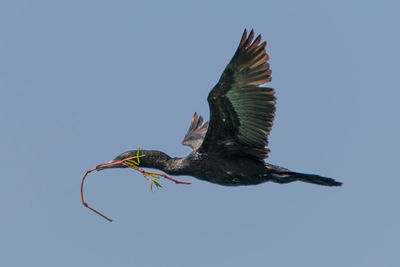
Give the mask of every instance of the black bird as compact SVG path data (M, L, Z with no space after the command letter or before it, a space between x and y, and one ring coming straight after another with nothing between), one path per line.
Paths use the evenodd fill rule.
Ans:
M285 168L263 162L269 153L267 137L271 130L274 121L276 99L274 95L274 89L260 86L271 81L271 72L268 62L269 57L265 50L266 42L261 42L261 34L253 41L254 33L253 29L248 36L246 29L242 36L239 46L230 62L225 69L216 86L212 89L207 98L210 110L210 122L203 123L203 118L195 113L182 144L192 147L193 151L186 158L172 158L163 152L151 150L140 150L140 155L146 155L140 159L140 167L159 169L170 175L189 175L208 182L227 186L254 185L269 181L283 184L295 181L299 181L328 186L338 186L342 184L333 179L316 175L293 172ZM137 155L137 150L131 150L119 155L112 162L116 162ZM107 168L122 168L127 166L120 164L109 167L103 164L96 166L97 171Z

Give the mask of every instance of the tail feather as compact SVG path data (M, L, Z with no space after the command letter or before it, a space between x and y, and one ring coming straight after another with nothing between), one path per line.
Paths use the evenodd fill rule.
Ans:
M283 172L275 173L271 173L272 177L273 177L272 181L278 183L289 183L295 181L299 181L316 184L326 186L340 186L343 184L342 183L334 180L334 179L317 175L301 173L293 172L289 171L285 171Z

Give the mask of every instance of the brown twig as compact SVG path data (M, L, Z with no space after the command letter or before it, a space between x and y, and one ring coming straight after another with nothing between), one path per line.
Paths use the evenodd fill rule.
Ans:
M190 182L186 182L177 180L170 177L166 175L160 173L145 171L137 167L133 167L132 165L129 165L124 162L121 164L123 164L128 167L135 170L136 170L143 174L142 175L146 177L146 175L150 175L150 176L154 175L162 177L172 181L176 183L177 184L187 184L187 185L191 184Z
M146 179L153 183L154 183L154 181L148 178L147 175L152 176L159 176L165 178L174 182L177 184L191 184L190 182L186 182L177 180L170 177L164 174L153 172L144 171L137 166L131 165L125 162L134 159L139 158L139 156L135 156L133 157L127 158L120 161L105 164L101 165L102 168L120 164L122 164L130 168L140 172ZM82 205L89 209L110 222L113 220L109 218L93 208L88 205L84 200L84 198L83 187L86 176L93 171L96 170L96 167L85 172L81 182L81 199Z
M88 174L93 171L97 169L95 168L94 168L85 172L85 173L82 179L81 184L81 201L84 206L97 214L110 222L112 222L112 219L109 218L96 210L88 205L84 200L83 187L84 181L87 175Z

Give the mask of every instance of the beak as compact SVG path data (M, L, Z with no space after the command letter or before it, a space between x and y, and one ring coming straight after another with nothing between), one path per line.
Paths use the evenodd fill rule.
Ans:
M96 166L96 170L99 171L104 169L113 168L119 168L126 167L122 164L120 163L116 163L119 161L114 160L112 160L106 163L102 164Z

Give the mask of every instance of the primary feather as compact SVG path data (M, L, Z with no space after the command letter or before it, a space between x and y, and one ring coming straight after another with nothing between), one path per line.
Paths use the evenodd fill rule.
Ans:
M267 62L269 57L265 50L266 42L260 43L261 39L261 34L253 41L254 35L253 29L247 37L247 31L245 30L241 39L239 46L229 64L228 64L216 86L211 91L207 99L210 107L210 123L204 140L199 150L201 152L241 156L247 156L262 161L267 157L269 150L266 148L267 144L267 138L272 127L275 113L275 102L274 89L259 86L271 81L271 71Z

